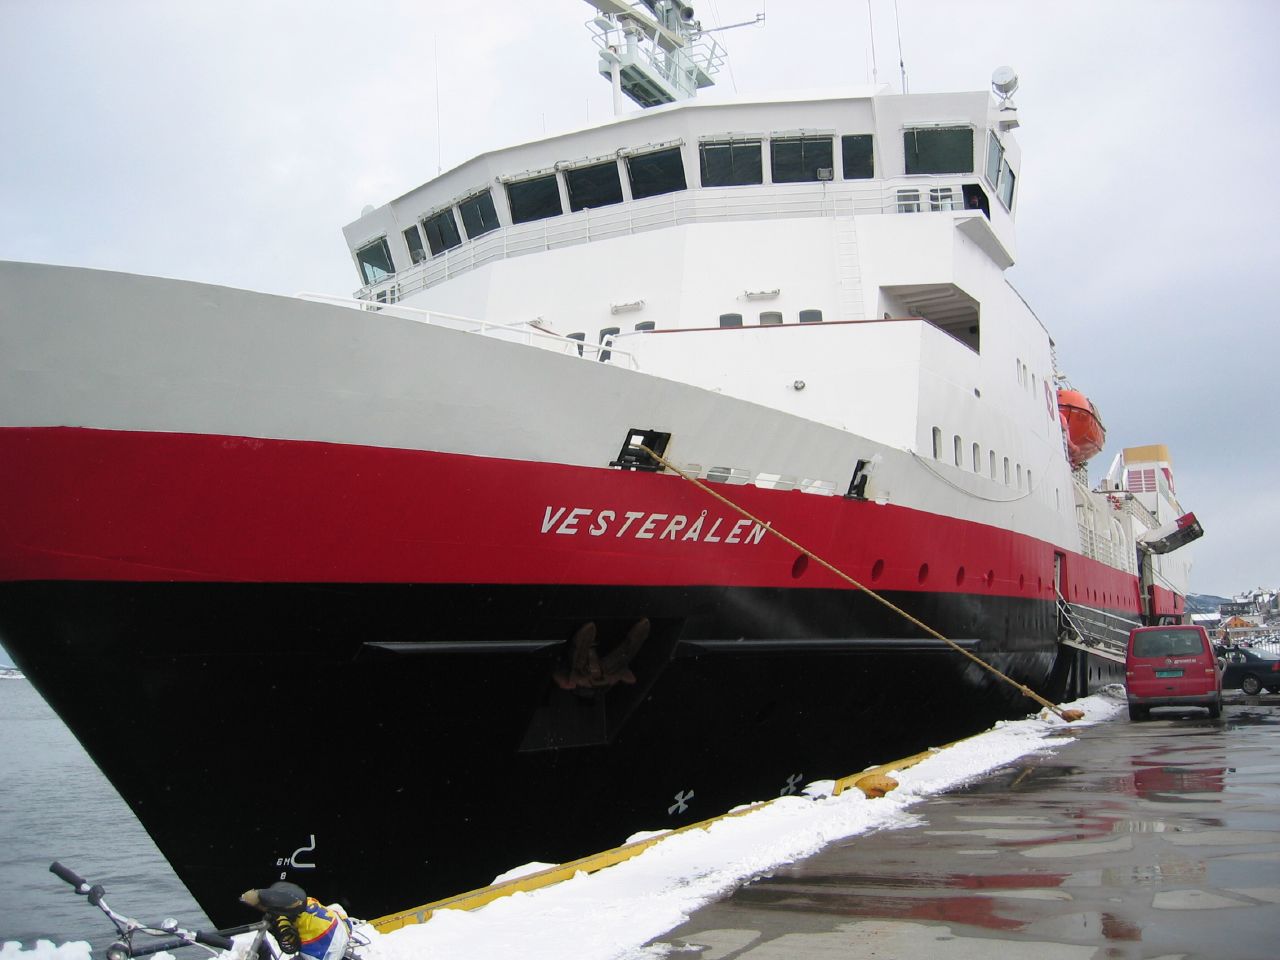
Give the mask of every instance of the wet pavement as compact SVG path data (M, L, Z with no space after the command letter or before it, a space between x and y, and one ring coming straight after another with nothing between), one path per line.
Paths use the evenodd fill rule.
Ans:
M839 841L811 858L779 870L704 908L656 942L680 960L767 960L799 958L972 960L1101 960L1105 958L1212 958L1216 960L1271 960L1280 956L1280 696L1229 697L1221 721L1208 720L1203 710L1156 709L1150 722L1136 723L1120 718L1074 731L1077 741L1023 758L967 787L914 805L917 825Z

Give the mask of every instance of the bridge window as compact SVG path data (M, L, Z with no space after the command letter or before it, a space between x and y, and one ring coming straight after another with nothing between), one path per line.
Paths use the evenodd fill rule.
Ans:
M743 327L743 318L741 314L737 313L726 313L719 316L719 324L721 328L736 327Z
M844 180L874 178L873 137L869 134L847 135L841 138L841 144Z
M524 223L561 215L563 211L557 181L555 174L546 175L509 183L506 187L511 210L513 223Z
M816 323L823 321L822 311L818 309L805 309L799 311L798 319L800 323Z
M467 237L473 239L498 228L499 224L490 189L485 190L462 201L459 205L459 210Z
M415 225L403 231L404 237L410 253L412 263L416 264L427 258L421 236L417 226Z
M973 153L973 130L967 127L909 129L904 132L905 171L907 175L924 174L972 173L974 164Z
M988 147L985 171L986 178L993 188L998 187L1000 167L1004 156L1004 149L994 133L989 133Z
M701 183L703 187L762 184L762 140L746 141L706 142L699 145Z
M571 212L589 208L597 208L622 202L623 198L617 162L613 159L606 162L567 170L565 176Z
M783 322L783 316L781 312L777 311L764 311L759 314L759 323L761 326L768 325L781 325Z
M373 284L393 274L394 270L386 238L383 237L357 250L356 256L364 283Z
M998 195L1006 208L1011 210L1015 186L1015 176L1007 161L1002 161L1001 166L1000 181Z
M774 183L806 182L831 179L833 164L833 146L831 137L798 137L771 140L770 145L772 179ZM822 175L821 171L826 171L826 176Z
M628 157L627 165L633 199L639 199L687 189L681 149L677 147Z
M434 256L461 244L461 239L451 209L446 209L423 221L423 227L431 253Z

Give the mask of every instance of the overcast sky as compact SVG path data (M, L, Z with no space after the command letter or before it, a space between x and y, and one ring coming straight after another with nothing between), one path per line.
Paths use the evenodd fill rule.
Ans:
M592 10L581 0L418 0L0 0L0 257L146 273L290 294L304 289L349 294L359 282L339 230L367 203L382 204L481 150L608 118L612 100L584 24ZM1122 446L1165 442L1171 449L1180 498L1207 529L1195 552L1192 591L1225 595L1256 586L1280 587L1280 458L1276 328L1269 296L1280 268L1274 177L1266 171L1279 155L1280 4L1271 0L1122 0L1027 3L1022 0L898 0L903 51L912 92L986 89L992 69L1007 62L1018 71L1023 167L1020 180L1018 262L1009 274L1055 337L1060 368L1098 404L1109 431L1107 449L1093 462L1094 481ZM707 0L693 3L704 26L749 20L765 9L768 23L721 34L731 56L720 89L741 94L865 83L871 79L872 59L866 0ZM893 0L871 0L878 80L899 85Z

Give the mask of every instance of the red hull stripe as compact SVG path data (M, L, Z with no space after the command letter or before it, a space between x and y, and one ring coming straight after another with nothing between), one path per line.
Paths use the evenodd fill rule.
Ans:
M815 563L798 563L795 551L676 476L350 445L203 435L54 428L2 428L0 443L0 580L62 580L581 584L659 586L840 587L842 582ZM895 506L744 486L720 486L726 496L873 589L972 593L1052 599L1053 545L1002 529ZM1066 557L1068 600L1136 613L1138 601L1136 578L1078 555Z

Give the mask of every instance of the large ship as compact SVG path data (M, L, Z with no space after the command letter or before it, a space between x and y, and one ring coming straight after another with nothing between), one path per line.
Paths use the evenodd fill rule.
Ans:
M237 891L282 875L370 917L480 885L517 863L567 860L623 841L631 831L675 826L974 731L1035 704L868 594L870 589L1016 680L1055 700L1119 676L1116 641L1134 624L1182 620L1194 519L1177 504L1169 452L1157 444L1124 449L1094 489L1086 462L1104 446L1098 411L1057 370L1052 337L1004 275L1014 262L1020 157L1012 70L997 70L990 92L909 95L880 88L772 99L698 100L723 52L680 2L592 0L600 73L639 107L604 124L484 153L365 214L343 229L361 285L353 297L280 297L202 284L39 264L0 264L0 640L112 782L212 919L243 921ZM867 589L854 587L812 558L821 557Z

